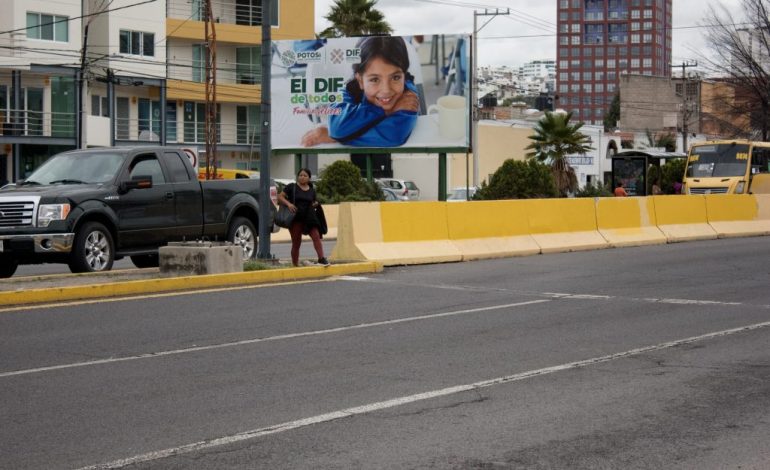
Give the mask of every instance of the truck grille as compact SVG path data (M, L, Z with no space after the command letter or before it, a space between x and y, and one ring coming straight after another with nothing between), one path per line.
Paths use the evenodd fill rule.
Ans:
M726 187L699 187L695 188L689 188L690 194L726 194L729 188Z
M22 200L4 201L0 200L0 228L7 227L12 227L31 226L33 223L34 210L35 206L35 201L31 200Z

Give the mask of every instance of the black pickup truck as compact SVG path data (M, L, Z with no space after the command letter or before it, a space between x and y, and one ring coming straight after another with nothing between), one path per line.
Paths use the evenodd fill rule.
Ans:
M137 267L158 266L158 248L172 241L212 240L230 241L243 247L244 259L255 257L259 223L259 179L243 179L199 181L195 170L182 150L171 147L144 147L106 148L70 151L54 155L25 180L0 190L0 278L13 276L19 264L52 263L67 263L72 272L110 271L114 260L129 256ZM266 219L272 225L273 213Z

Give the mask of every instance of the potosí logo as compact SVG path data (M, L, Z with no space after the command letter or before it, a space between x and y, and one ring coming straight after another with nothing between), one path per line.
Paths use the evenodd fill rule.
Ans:
M303 51L299 52L296 52L296 62L302 64L302 63L306 64L311 63L317 63L321 62L323 58L323 54L318 51Z

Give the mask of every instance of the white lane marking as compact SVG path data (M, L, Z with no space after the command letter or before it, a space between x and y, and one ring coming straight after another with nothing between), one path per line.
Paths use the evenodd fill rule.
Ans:
M128 458L81 468L80 470L113 469L139 463L157 460L173 456L222 446L295 429L386 409L463 392L486 388L526 379L629 357L645 353L754 330L770 326L770 321L672 341L592 358L500 377L468 384L455 386L344 409L284 423L243 432L134 456Z
M232 342L204 346L200 346L142 354L131 356L110 358L21 370L0 373L1 378L82 367L169 356L243 346L259 343L322 335L395 324L425 320L511 308L542 303L551 301L547 299L536 300L468 309L388 320L313 331L285 334L262 338L255 338Z

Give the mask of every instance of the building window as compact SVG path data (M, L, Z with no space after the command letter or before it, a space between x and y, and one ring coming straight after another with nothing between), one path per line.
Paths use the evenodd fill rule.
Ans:
M120 30L120 41L119 49L120 53L150 57L154 57L154 33L124 30Z
M594 89L596 93L602 93L604 90L604 84L602 83L597 83L594 85Z
M568 92L568 85L566 84L560 84L559 87L559 91L560 93L564 93Z
M632 34L631 35L631 43L634 44L639 43L640 41L640 35L636 33Z
M559 75L559 79L560 81L564 81L568 80L569 74L566 72L560 72Z
M571 32L574 33L579 33L580 31L580 23L575 23L571 25Z
M560 60L559 63L559 68L562 69L567 69L569 61L565 60Z
M192 75L191 80L198 83L203 83L205 78L205 60L204 56L205 52L205 45L201 44L194 44L192 47L192 64L191 71Z
M638 22L632 22L631 25L631 31L636 31L640 30L640 23Z
M236 48L236 83L254 85L260 83L261 77L261 47L256 46L252 47L244 47Z
M645 21L643 27L644 30L651 30L652 28L652 22L650 21Z
M250 144L259 143L260 131L259 123L260 113L259 106L253 105L248 106L237 106L236 112L237 116L237 144Z
M643 34L643 42L646 43L651 43L652 41L652 34L648 33L644 33L646 34Z
M116 116L115 120L116 132L116 139L125 140L129 139L130 135L130 112L129 97L118 97L116 100Z
M184 101L183 132L184 142L206 142L205 115L205 103L200 103ZM221 141L221 130L220 125L221 113L221 107L217 103L216 114L216 120L218 141Z
M569 31L569 25L565 23L559 25L559 33L568 33Z
M574 45L580 45L581 41L580 40L580 36L579 36L576 35L571 37L571 44Z
M653 17L651 9L645 9L643 15L644 18L646 19L650 19Z
M91 100L91 115L96 116L109 117L109 103L107 97L103 97L96 95L92 95Z
M640 11L638 10L632 10L631 13L631 18L634 19L639 19L640 17Z
M241 25L257 26L262 24L261 20L262 16L261 0L235 0L235 14L236 24ZM278 26L280 4L279 0L271 0L271 13L270 24L273 26Z
M561 9L565 9L569 8L569 0L560 0L559 3L560 10Z
M28 38L54 41L59 42L68 42L68 28L69 18L65 16L60 16L31 12L27 12L26 17L26 24L27 28L26 33Z
M603 81L604 79L604 72L602 71L596 71L594 75L595 77L595 81Z
M596 59L594 62L595 69L596 68L600 68L604 67L604 60L602 59Z
M562 45L567 45L569 44L569 40L568 36L564 36L564 35L559 37L559 44Z
M650 58L644 58L643 61L642 66L645 68L651 68L652 66L652 59Z

